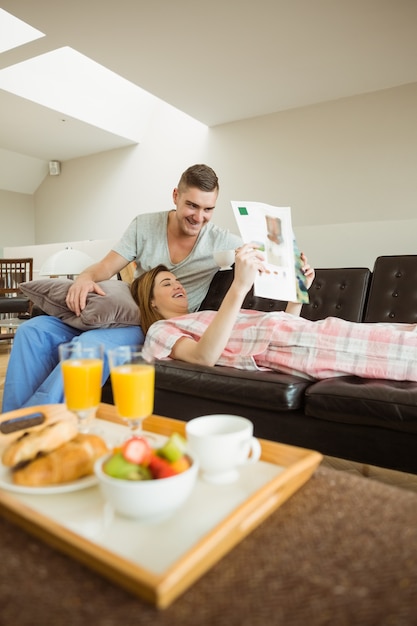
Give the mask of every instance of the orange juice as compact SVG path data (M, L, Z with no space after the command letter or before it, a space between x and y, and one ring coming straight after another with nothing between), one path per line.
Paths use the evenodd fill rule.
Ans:
M111 381L115 404L117 408L119 415L124 418L143 418L152 414L154 402L154 392L155 370L153 365L147 364L125 364L111 368Z
M72 411L77 411L89 409L97 407L100 402L101 396L101 384L103 363L101 359L90 358L82 359L75 358L65 360L61 362L64 385L65 399L67 408Z

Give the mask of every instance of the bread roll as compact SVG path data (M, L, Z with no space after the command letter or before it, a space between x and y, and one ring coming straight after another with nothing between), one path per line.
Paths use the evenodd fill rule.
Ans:
M94 464L97 459L108 451L106 444L99 436L91 434L83 434L79 433L73 439L47 455L39 457L20 469L13 470L13 482L18 485L35 487L53 485L73 481L93 473Z
M47 453L52 451L75 437L78 431L76 418L74 415L73 419L63 419L52 423L39 430L31 432L27 431L17 439L10 444L4 451L2 457L2 464L8 467L12 467L20 463L34 459L40 453Z

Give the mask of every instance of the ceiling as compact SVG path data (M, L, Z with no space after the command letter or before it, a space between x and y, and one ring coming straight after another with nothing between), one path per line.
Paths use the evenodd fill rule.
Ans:
M69 46L207 125L211 126L355 95L417 82L417 0L237 0L87 0L2 0L2 8L44 33L45 37L0 55L0 70L46 52ZM27 172L25 189L21 169L14 191L33 192L46 172L48 160L64 160L124 145L123 140L118 136L76 119L64 131L60 112L0 90L0 186L3 190L1 172L7 172L10 181L18 164Z

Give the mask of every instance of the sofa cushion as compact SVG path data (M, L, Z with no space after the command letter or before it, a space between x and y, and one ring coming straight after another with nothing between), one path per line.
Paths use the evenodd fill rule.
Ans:
M391 256L381 256L376 259L373 270L372 280L366 312L364 322L417 323L417 291L414 287L417 283L417 255L393 255Z
M412 433L417 433L417 382L364 379L351 376L346 376L319 381L311 385L306 389L305 406L305 414L315 418L347 424L374 426Z
M209 290L205 298L200 306L200 310L218 310L223 299L233 280L234 274L234 267L230 270L219 270L214 276L211 282ZM254 295L254 288L252 287L246 296L242 305L242 309L251 309L259 311L277 311L284 310L287 303L278 300L259 297Z
M195 397L197 404L200 398L216 399L223 402L227 413L227 403L236 403L273 411L289 411L301 408L304 402L304 394L311 381L296 376L266 371L250 372L222 366L211 367L185 363L175 360L158 360L156 364L156 380L158 389Z
M36 306L49 315L57 317L69 325L81 330L90 330L96 328L125 327L139 324L139 310L130 293L129 285L123 281L115 280L102 281L98 283L107 294L103 296L93 293L88 294L86 307L78 318L67 306L65 301L68 290L73 281L68 279L45 279L32 281L21 284L21 290Z
M367 299L371 275L369 268L332 268L316 269L315 279L309 290L310 304L303 304L301 316L312 321L332 317L340 318L354 322L362 322Z

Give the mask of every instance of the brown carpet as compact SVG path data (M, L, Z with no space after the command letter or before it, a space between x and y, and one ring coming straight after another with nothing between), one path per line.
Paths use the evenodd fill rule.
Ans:
M411 626L417 623L417 494L326 468L319 468L313 478L276 512L183 595L164 611L157 610L35 539L0 517L0 623L5 625L30 626L34 624L113 626L143 624L158 626L209 626L300 625Z

